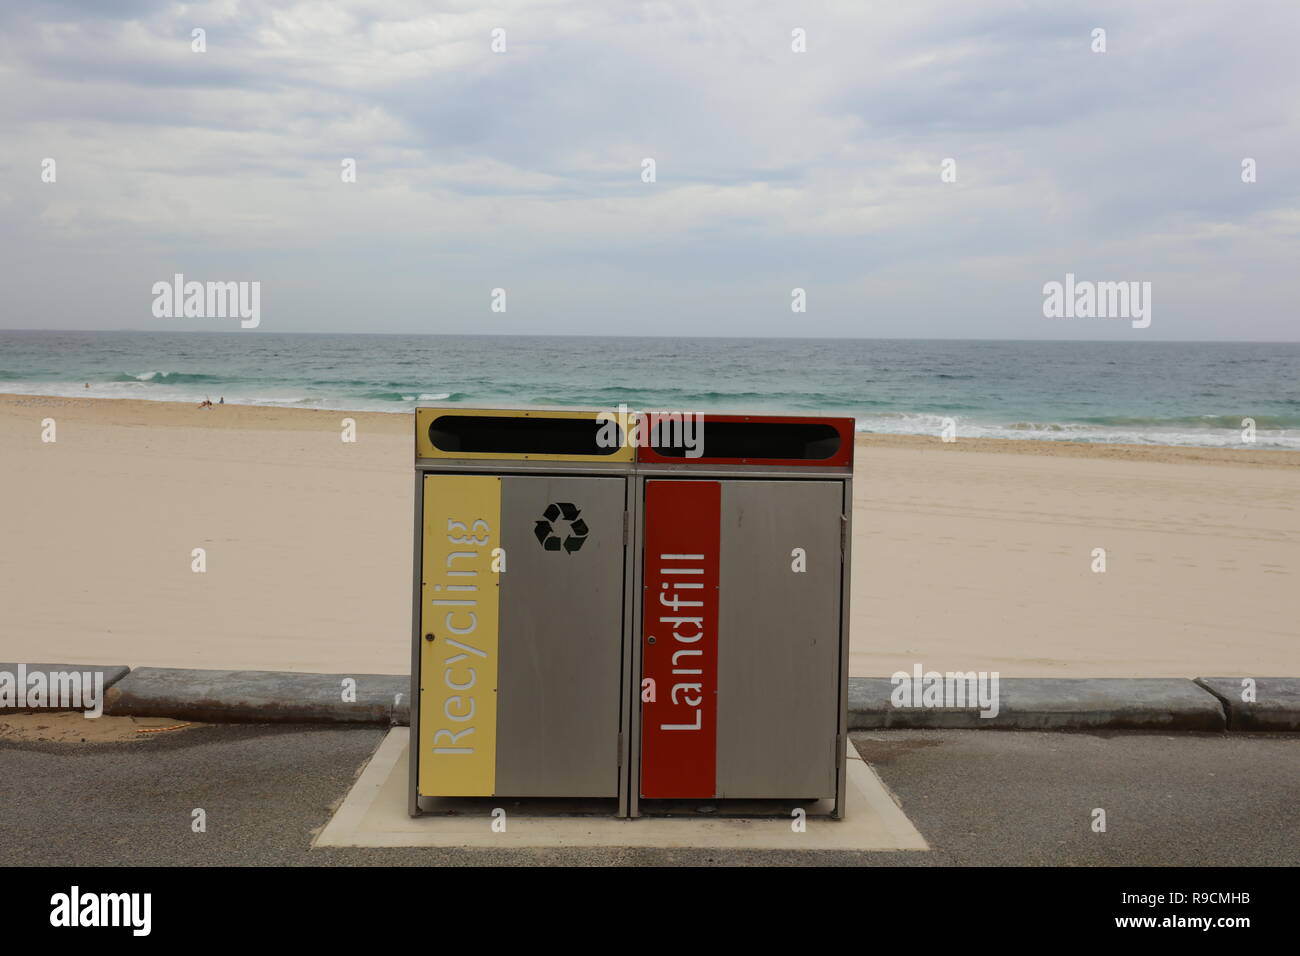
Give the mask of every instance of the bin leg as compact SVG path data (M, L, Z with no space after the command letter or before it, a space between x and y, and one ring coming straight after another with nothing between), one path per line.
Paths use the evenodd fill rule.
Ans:
M847 748L852 746L847 733L838 736L837 745L837 775L836 796L831 815L832 819L842 820L844 815L847 781Z

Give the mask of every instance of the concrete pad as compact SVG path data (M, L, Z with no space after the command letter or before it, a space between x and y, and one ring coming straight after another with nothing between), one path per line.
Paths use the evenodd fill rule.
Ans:
M111 716L159 716L213 722L249 721L266 722L391 723L395 709L409 696L409 680L406 676L177 669L144 667L133 671L106 693L105 713ZM345 687L355 692L355 701L344 700ZM356 686L344 684L350 679Z
M1228 715L1228 729L1234 731L1274 731L1291 732L1300 731L1300 678L1253 678L1255 701L1243 701L1243 678L1212 678L1197 678L1196 682L1215 695L1222 703Z
M454 802L453 813L438 812L411 819L407 807L409 729L396 726L390 731L314 845L336 847L396 847L403 846L499 848L506 847L619 847L820 850L929 850L925 841L879 778L850 745L846 794L846 819L837 821L808 812L805 832L795 833L787 816L650 817L628 820L614 817L614 801L522 801L500 798ZM498 806L506 809L506 832L493 832L491 811Z
M125 665L99 665L64 663L23 663L26 673L40 672L46 674L53 672L91 674L92 688L95 674L102 674L103 688L107 698L107 690L127 675L131 669ZM19 676L19 663L0 663L0 671L12 675L12 680L16 682ZM0 713L24 711L30 709L26 707L10 707L0 703ZM35 709L46 710L73 709L43 707Z
M1223 731L1228 725L1220 700L1191 680L1174 678L1102 678L1080 679L1040 678L1004 678L999 681L999 706L996 716L981 718L979 708L895 707L890 698L895 685L886 678L851 678L849 682L849 724L850 730L899 729L1124 730Z

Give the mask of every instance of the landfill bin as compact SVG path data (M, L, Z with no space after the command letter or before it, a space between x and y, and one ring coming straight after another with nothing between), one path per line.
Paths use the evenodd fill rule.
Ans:
M415 533L409 810L414 817L435 797L526 797L619 798L618 813L627 816L633 586L626 520L632 512L633 448L624 441L628 418L591 412L420 407L415 414ZM621 440L608 443L611 418Z
M700 456L668 444L652 425L643 430L652 440L638 449L634 483L638 641L632 681L640 690L633 714L634 753L629 761L630 815L639 815L643 800L833 799L832 816L843 817L846 769L848 626L854 420L773 416L705 415Z

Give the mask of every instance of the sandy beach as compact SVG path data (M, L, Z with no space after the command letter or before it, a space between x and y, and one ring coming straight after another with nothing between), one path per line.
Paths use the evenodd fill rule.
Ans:
M0 659L353 673L405 673L408 666L411 510L411 418L407 415L225 406L209 410L160 402L0 395ZM997 670L1004 676L1299 676L1300 453L1014 441L860 436L854 513L852 674L883 677L900 668ZM356 419L358 442L340 442L340 421ZM190 571L194 548L206 549L207 573ZM1107 571L1093 573L1093 548L1106 548ZM56 422L57 442L41 442L43 418Z

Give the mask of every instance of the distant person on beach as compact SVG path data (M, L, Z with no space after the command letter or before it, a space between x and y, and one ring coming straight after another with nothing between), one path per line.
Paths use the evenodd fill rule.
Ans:
M220 396L219 404L224 405L224 396L222 396L221 398Z
M210 398L205 398L205 400L199 404L198 408L209 408L213 407L213 403L211 402Z

